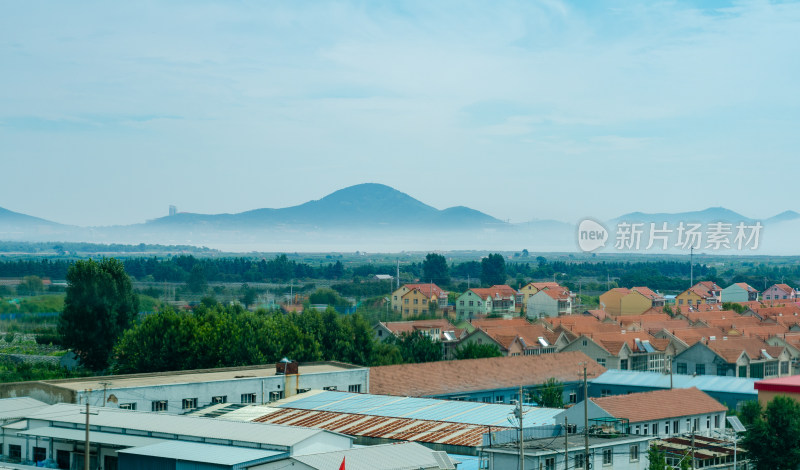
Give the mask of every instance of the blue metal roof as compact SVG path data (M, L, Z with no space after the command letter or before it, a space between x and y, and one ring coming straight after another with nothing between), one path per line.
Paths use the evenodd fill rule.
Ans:
M710 392L731 393L757 395L754 384L758 379L707 375L692 375L672 374L673 388L688 388L695 387L703 391ZM590 382L594 384L647 387L666 389L670 388L670 375L656 372L645 372L621 370L608 370Z
M373 415L387 417L442 421L490 426L509 426L508 417L512 415L516 405L435 399L362 394L333 391L324 391L308 396L300 395L298 399L287 400L276 406L282 408L287 408ZM560 409L531 407L525 406L525 426L554 424L556 415L564 411Z

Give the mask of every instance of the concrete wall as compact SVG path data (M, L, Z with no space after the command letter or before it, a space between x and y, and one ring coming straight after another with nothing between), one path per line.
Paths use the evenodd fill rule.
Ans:
M558 301L549 296L546 292L540 291L529 298L526 307L526 314L528 318L554 317L558 316Z
M167 414L181 414L190 410L182 409L182 400L196 398L198 407L211 404L212 397L225 396L227 403L241 403L241 394L256 394L255 404L270 403L271 392L275 392L276 396L283 392L283 398L296 394L298 389L322 389L326 387L334 387L341 391L348 391L351 385L359 385L361 394L369 392L368 369L355 369L330 372L303 374L301 365L300 375L277 375L264 377L242 378L209 382L187 383L120 388L115 388L112 384L105 392L107 398L114 395L118 403L106 403L106 406L118 407L122 405L134 403L136 411L152 411L152 401L167 400ZM102 406L104 390L94 390L89 395L89 403L94 406ZM85 404L85 396L84 392L78 392L78 398Z
M71 390L46 383L45 382L17 382L0 384L0 398L30 397L48 404L65 403L76 403L76 392Z
M652 307L652 301L643 295L634 291L632 291L621 298L621 306L620 315L637 315L646 311Z
M748 293L746 290L735 284L733 284L723 289L720 294L721 302L748 302Z

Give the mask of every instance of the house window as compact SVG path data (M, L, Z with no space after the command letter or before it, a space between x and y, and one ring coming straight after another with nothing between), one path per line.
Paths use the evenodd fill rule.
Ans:
M706 429L710 429L711 427L711 417L709 416L707 416L706 423Z
M464 302L462 299L460 302L459 300L459 305L462 306L464 306Z
M649 424L644 424L643 427L643 434L645 435L649 435Z
M728 368L727 364L717 364L717 376L726 376Z
M698 375L705 375L705 364L696 364L695 367L695 374Z
M684 362L678 362L676 366L676 373L679 374L687 374L687 364Z
M414 300L413 298L413 303L414 305L418 305L419 301L419 300L415 298Z
M630 446L630 460L631 462L635 462L639 460L639 448L638 444L635 444Z
M604 358L597 358L596 361L598 364L604 367L606 366L606 359Z
M636 425L634 429L634 434L639 435L641 430L640 427L640 425Z
M408 305L409 303L409 299L404 299L404 304Z
M789 373L789 362L787 361L782 361L780 364L780 374L783 375L788 375Z
M348 392L353 393L361 393L361 385L359 384L353 384L348 386Z
M270 401L276 401L282 399L284 395L284 391L273 391L271 392L270 393Z
M611 393L610 389L601 389L601 397L606 397L611 395Z
M415 315L418 314L418 309L414 308L416 309L413 309L413 312Z
M471 299L468 303L468 306L473 306L474 304L474 303Z
M215 404L227 403L227 396L213 396L210 403Z
M577 403L577 393L573 391L569 393L569 403Z
M553 457L547 457L549 458L545 458L545 467L544 465L545 470L555 470L555 458Z
M167 410L168 406L168 402L165 400L157 400L151 402L151 411L156 412L168 411Z
M46 458L46 449L43 447L33 447L32 453L33 461L36 462L40 462L45 460Z
M21 446L17 445L9 444L8 447L8 455L9 459L13 462L19 462L21 459Z
M682 305L684 304L684 300L682 299L678 299L678 305Z
M715 428L719 428L720 426L720 416L716 414L714 418Z
M613 464L613 453L612 449L604 449L603 452L603 465L605 466L609 466Z
M623 370L628 370L628 359L621 359L620 362L620 369Z
M765 371L764 373L766 377L774 376L778 375L778 363L776 362L770 362L765 364Z
M121 409L130 410L136 410L136 403L123 403L119 405L120 410Z
M338 389L338 387L336 386L327 386L323 387L323 390L328 391L337 391Z
M241 397L241 403L255 403L256 401L256 393L247 393L245 394L241 394L240 399Z
M670 433L670 425L669 421L666 421L664 424L664 433L665 435L669 435Z
M482 402L487 403L491 403L491 397L483 397L482 400Z
M397 300L397 296L395 294L394 298L395 302Z
M673 423L673 434L678 434L679 432L679 420L674 420Z
M584 464L585 460L584 455L583 453L576 453L574 456L574 468L584 468Z
M495 398L495 402L498 403L504 403L504 396L502 395L497 395Z
M582 346L586 346L588 345L588 341L585 339L583 340L582 341Z
M184 410L197 408L198 402L198 398L184 398L186 399L182 399L182 409Z
M762 363L754 363L750 365L750 377L753 378L764 378L764 364Z

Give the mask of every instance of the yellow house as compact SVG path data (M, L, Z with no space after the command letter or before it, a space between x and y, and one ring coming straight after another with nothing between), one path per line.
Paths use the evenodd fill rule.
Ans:
M423 289L416 287L414 287L401 297L401 303L402 309L401 313L403 318L414 316L425 315L430 313L429 307L430 309L431 296ZM434 293L432 297L434 305L437 305L437 297Z
M447 300L447 292L442 290L440 287L433 283L419 283L417 284L405 284L393 292L391 298L391 307L394 312L406 314L405 311L406 304L404 302L403 297L415 288L424 293L427 294L427 298L435 298L440 306L446 306Z
M519 290L521 297L520 301L521 305L527 305L529 298L536 294L541 290L545 288L556 288L560 287L558 283L554 282L530 282Z

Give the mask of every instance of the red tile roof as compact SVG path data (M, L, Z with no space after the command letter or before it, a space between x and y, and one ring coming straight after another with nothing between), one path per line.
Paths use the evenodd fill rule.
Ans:
M705 393L693 387L686 389L674 389L612 396L590 399L597 405L614 417L628 419L630 423L668 419L679 417L727 411L726 407Z
M440 287L433 283L418 283L414 284L405 284L404 286L410 290L417 289L428 297L431 297L431 293L432 294L438 297L446 296L447 292L442 290Z
M564 352L550 354L436 362L370 367L370 393L375 394L410 396L433 396L522 386L540 385L550 378L563 382L573 382L578 380L583 371L582 363L587 363L587 373L597 377L606 370L582 352Z
M651 300L664 300L664 297L662 295L658 294L647 287L643 286L633 287L630 289L638 292L646 297Z

